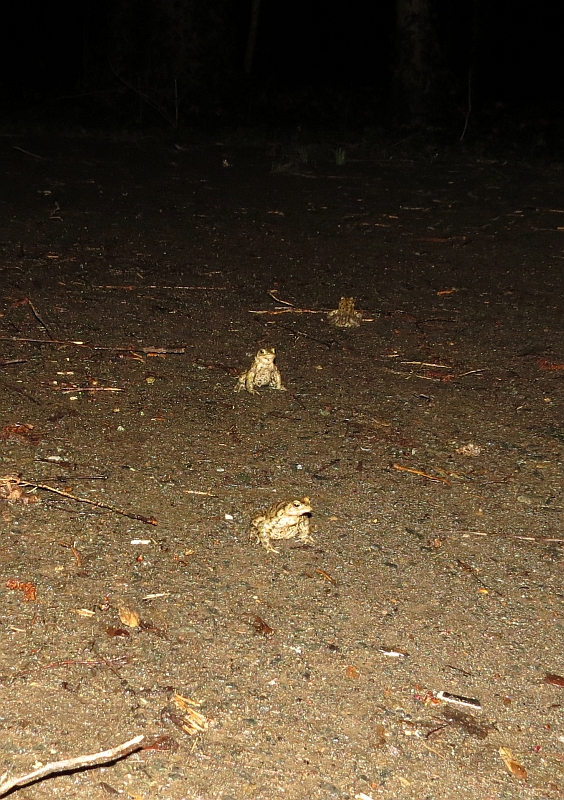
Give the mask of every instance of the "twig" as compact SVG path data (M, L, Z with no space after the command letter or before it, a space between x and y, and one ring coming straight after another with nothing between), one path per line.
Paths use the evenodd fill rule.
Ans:
M55 773L66 772L84 767L88 767L112 761L118 758L140 749L140 744L144 739L145 735L139 735L128 741L111 749L88 755L80 756L55 762L51 762L32 772L17 778L6 780L5 775L0 778L0 796L4 796L12 789L17 786L23 786Z
M445 365L440 364L430 363L419 361L402 361L399 363L406 365L413 365L433 368L452 369L452 367Z
M85 388L73 387L69 388L68 386L64 386L57 387L51 387L55 390L60 391L64 394L84 392L94 392L98 391L115 392L121 392L126 391L122 388L110 387L89 387Z
M0 385L3 386L9 390L19 394L37 405L41 405L41 402L29 394L22 390L4 381L0 381Z
M99 659L79 660L71 659L53 662L41 666L40 668L44 670L65 666L81 665L92 666L107 665L110 663L126 662L129 656L120 656L112 659ZM29 673L20 673L20 675L25 675Z
M13 146L13 149L23 153L24 154L31 156L39 160L46 160L45 158L34 153L30 151L24 149L18 146Z
M138 350L146 354L156 353L157 354L185 354L185 347L168 348L148 346L144 347L128 346L105 346L95 345L79 340L59 340L53 339L49 340L21 337L16 337L0 336L0 340L7 341L35 343L50 345L58 344L63 345L70 345L97 350L115 352L134 352Z
M423 471L403 466L393 462L392 467L397 470L406 472L423 477L429 480L436 482L441 482L449 486L452 485L448 479L437 476L431 475Z
M277 291L278 290L274 289L268 291L267 294L273 299L277 302L282 303L282 304L292 308L295 308L294 304L290 303L292 302L285 301L276 296L277 295Z
M249 313L253 314L262 315L276 315L288 313L305 314L325 314L328 312L324 310L302 309L294 307L289 308L285 308L272 310L249 310Z
M128 284L126 285L96 285L92 288L115 290L131 290L154 289L166 291L179 290L203 290L207 291L212 290L227 290L227 287L223 286L179 286L137 285Z
M316 342L325 346L330 349L339 343L335 340L325 340L311 335L303 331L297 330L278 323L278 327L289 332L290 333L295 336L301 336L308 339ZM263 324L261 323L257 320L258 324Z
M463 141L466 133L472 108L472 71L470 68L468 75L468 107L467 112L465 117L465 121L462 133L459 141Z
M453 531L441 530L436 530L436 534L451 535L459 535L468 536L472 535L484 537L492 537L496 536L511 539L515 539L524 541L543 542L564 543L564 539L560 538L540 536L529 536L510 534L499 532L488 532L468 530Z
M49 219L52 220L58 220L62 222L63 222L63 219L58 212L61 210L60 207L59 203L55 200L54 208L50 215Z
M116 79L118 80L131 91L144 101L151 108L157 111L173 129L175 127L175 123L166 109L155 99L141 90L140 88L137 88L131 84L118 73L114 68L111 62L108 62L111 69Z
M53 337L48 327L35 307L33 303L28 296L27 301L35 317L45 330L49 337L53 340Z
M157 525L157 520L153 517L147 517L142 515L134 514L121 510L107 504L89 499L76 496L67 492L45 484L30 482L22 480L16 476L6 476L0 481L14 483L21 486L42 489L55 493L61 496L72 500L108 510L131 519L137 520L146 524Z

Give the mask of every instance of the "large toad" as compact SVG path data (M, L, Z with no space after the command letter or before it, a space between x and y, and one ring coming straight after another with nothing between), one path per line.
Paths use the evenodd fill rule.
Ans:
M239 392L245 389L249 393L253 394L256 387L268 386L275 389L286 391L286 388L282 384L281 374L275 363L276 353L275 348L261 348L257 353L250 368L241 374L235 387L235 391Z
M264 512L254 517L251 522L249 536L251 540L256 539L269 552L277 553L280 552L271 545L272 540L297 538L300 542L313 543L309 530L311 507L309 497L305 497L300 500L284 501L272 505Z
M331 324L337 327L346 328L355 327L359 327L363 318L362 312L356 311L354 305L355 301L353 297L346 297L342 296L340 300L338 308L328 313L327 318Z

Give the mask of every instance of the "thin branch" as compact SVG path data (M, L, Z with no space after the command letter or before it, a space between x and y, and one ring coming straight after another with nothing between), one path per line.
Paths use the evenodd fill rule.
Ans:
M456 531L452 530L436 530L435 533L449 536L454 535L471 536L488 537L502 537L508 539L514 539L522 541L557 543L564 543L564 539L562 538L549 537L543 536L510 534L502 532L490 532L470 530L460 530Z
M33 303L29 297L27 299L28 304L32 311L35 317L42 326L51 340L54 338L51 333L47 325L35 307Z
M75 501L91 505L100 508L108 510L131 519L140 521L146 524L157 525L157 520L153 517L147 517L143 515L135 514L118 509L102 502L76 496L70 493L45 484L31 482L22 480L16 476L4 476L0 481L6 484L11 483L21 486L49 491L65 498L71 499Z
M13 149L16 150L39 160L46 160L45 158L32 152L18 146L13 146L12 150Z
M472 72L470 68L468 75L468 107L466 115L463 130L459 141L463 141L466 133L472 108Z
M79 340L59 340L53 339L49 340L21 337L16 337L0 336L0 341L7 341L37 343L47 345L69 345L88 348L94 350L116 352L134 352L139 351L145 354L185 354L185 347L171 348L152 346L137 347L132 345L130 346L105 346L95 345Z
M287 308L278 309L272 310L249 310L249 313L253 314L270 315L275 315L287 313L304 314L325 314L328 312L325 310L301 309L294 307L289 307Z
M142 285L135 285L131 284L121 285L117 285L96 285L91 288L114 290L123 290L127 291L149 289L154 289L166 291L185 290L203 290L205 291L218 290L227 291L227 286L205 286L201 285L181 286Z
M427 479L434 482L440 482L446 485L450 486L451 484L449 480L445 478L429 474L421 470L416 469L403 466L397 463L393 463L392 466L394 469L416 475Z
M0 380L0 386L3 386L10 391L12 391L24 397L37 405L41 405L41 402L35 398L31 395L20 389L4 381Z
M53 774L79 769L109 762L135 751L141 749L140 743L145 739L144 735L138 735L129 741L110 749L93 754L81 756L56 762L51 762L36 770L20 777L6 780L5 775L0 778L0 796L4 796L14 787L27 785L32 782Z

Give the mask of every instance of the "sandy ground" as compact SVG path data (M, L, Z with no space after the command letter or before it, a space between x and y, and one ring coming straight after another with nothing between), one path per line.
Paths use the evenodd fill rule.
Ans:
M71 493L88 504L39 488L28 498L5 480L0 512L0 774L23 775L41 764L104 750L143 733L146 748L106 766L49 777L14 794L22 798L221 800L300 798L508 799L561 797L564 792L562 549L564 416L562 173L557 168L440 157L427 161L354 152L342 167L320 149L267 148L238 148L13 136L1 138L1 474ZM277 556L248 541L249 519L274 502L310 496L314 545L284 541ZM286 391L233 392L238 376L262 346L275 346ZM325 317L342 295L354 297L365 318L358 329L334 329ZM197 710L200 732L189 728Z

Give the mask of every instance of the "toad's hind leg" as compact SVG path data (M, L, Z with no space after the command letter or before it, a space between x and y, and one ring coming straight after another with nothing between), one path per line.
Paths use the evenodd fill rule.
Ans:
M257 540L268 552L279 553L279 550L275 549L271 544L269 535L261 530L259 526L252 522L249 531L249 540L252 541Z

